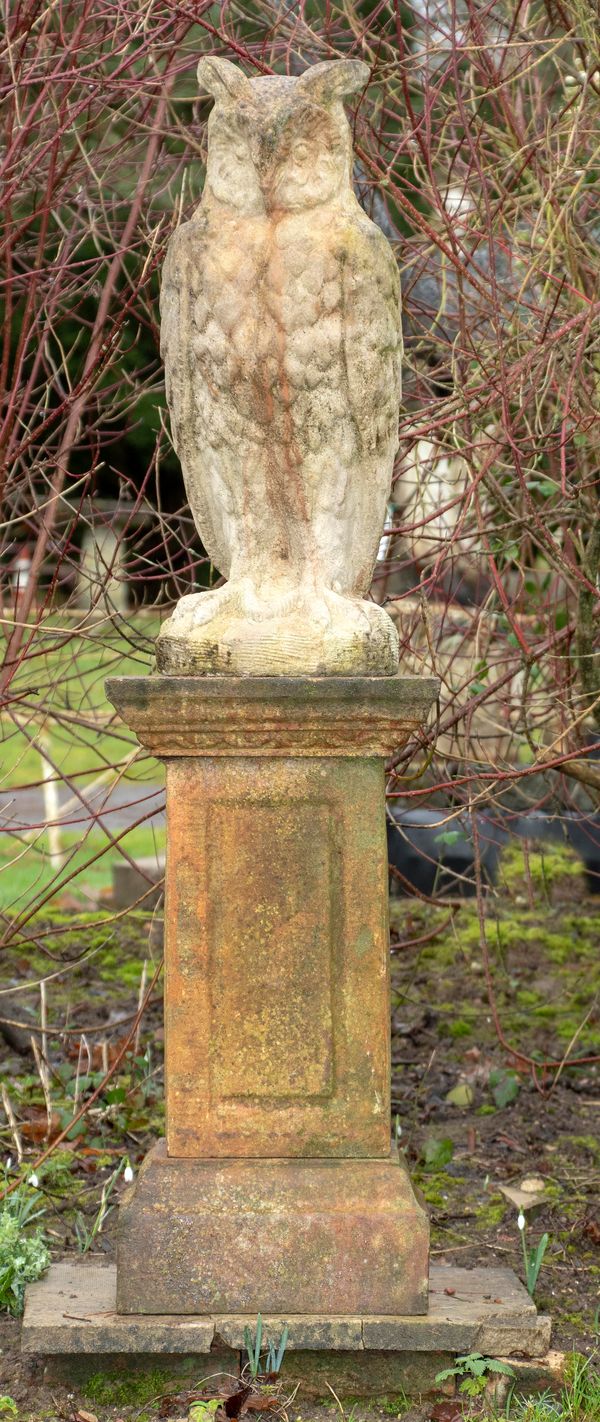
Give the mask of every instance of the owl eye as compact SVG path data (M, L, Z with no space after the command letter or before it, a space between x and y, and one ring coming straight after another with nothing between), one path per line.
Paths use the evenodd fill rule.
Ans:
M296 160L301 163L305 162L309 156L309 150L308 145L301 143L294 148L294 156Z

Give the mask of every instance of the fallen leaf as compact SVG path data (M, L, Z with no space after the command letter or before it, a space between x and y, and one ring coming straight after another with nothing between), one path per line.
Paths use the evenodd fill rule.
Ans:
M472 1086L467 1082L460 1082L448 1092L445 1098L446 1102L461 1108L467 1108L473 1103L475 1094Z
M252 1412L261 1412L271 1410L278 1410L281 1406L280 1399L275 1396L269 1396L261 1397L260 1395L249 1397L245 1410Z
M113 1066L125 1042L125 1036L106 1044L106 1052L101 1042L94 1043L89 1054L85 1044L81 1039L76 1039L68 1046L66 1054L69 1059L76 1062L81 1058L87 1070L98 1071L105 1069L106 1065Z
M434 1404L430 1414L431 1422L461 1422L464 1417L464 1409L461 1401L457 1399L450 1399Z
M226 1398L224 1402L224 1409L225 1413L228 1418L239 1418L243 1411L246 1410L245 1405L250 1397L251 1389L250 1385L245 1385L237 1390Z
M594 1219L585 1220L583 1227L583 1232L591 1241L594 1245L600 1245L600 1224Z
M161 1419L165 1419L165 1422L176 1422L175 1409L183 1404L181 1395L165 1394L160 1400L158 1412Z
M78 1410L75 1415L75 1422L98 1422L97 1415L83 1410Z
M20 1123L20 1130L23 1137L35 1143L40 1143L46 1141L48 1130L48 1120L46 1111L30 1111L27 1118ZM57 1112L52 1112L51 1118L49 1139L50 1143L61 1132L61 1119Z

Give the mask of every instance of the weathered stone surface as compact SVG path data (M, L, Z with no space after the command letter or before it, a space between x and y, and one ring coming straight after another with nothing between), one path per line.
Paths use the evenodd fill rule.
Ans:
M166 1087L168 1151L173 1156L384 1156L388 1154L390 1109L387 851L383 813L383 769L376 760L298 758L272 761L184 759L167 763L168 868L165 919L166 983Z
M167 760L166 986L167 1148L173 1156L386 1156L389 1151L389 1016L387 870L382 756L398 746L424 717L438 687L434 679L277 680L214 678L122 678L107 683L111 699L149 750L171 753ZM282 754L267 756L275 740Z
M316 1351L359 1350L363 1348L363 1326L361 1317L325 1317L314 1315L265 1316L261 1314L263 1327L263 1338L266 1346L271 1340L276 1344L281 1338L284 1328L289 1328L286 1349L293 1351L303 1350ZM216 1340L243 1350L245 1346L245 1331L248 1326L253 1335L255 1328L255 1318L250 1315L218 1316L214 1320Z
M167 1153L153 1152L121 1212L119 1232L119 1309L124 1312L330 1314L423 1311L426 1299L428 1220L399 1161L390 1162L389 968L383 760L424 718L438 685L394 678L302 679L124 678L109 683L109 695L144 744L167 759L167 836L165 947Z
M262 1314L363 1314L383 1312L423 1313L427 1304L428 1248L429 1227L425 1212L416 1200L406 1169L398 1157L385 1160L230 1159L184 1159L167 1156L163 1141L147 1156L134 1187L120 1207L118 1242L118 1308L121 1313Z
M370 1351L310 1352L286 1352L281 1373L286 1389L290 1391L298 1385L297 1401L301 1398L331 1399L330 1387L340 1400L362 1398L392 1399L407 1396L425 1396L435 1394L454 1395L455 1387L453 1379L441 1385L434 1380L440 1371L453 1366L454 1355L441 1352L399 1353Z
M221 1387L231 1391L240 1375L240 1353L225 1349L204 1353L149 1353L105 1354L94 1351L45 1353L38 1349L44 1363L44 1384L58 1383L69 1385L71 1389L84 1386L93 1378L96 1384L99 1378L106 1384L123 1382L123 1378L134 1379L149 1374L155 1377L158 1368L161 1374L160 1391L166 1394L175 1393L184 1388L195 1390L205 1385L216 1394Z
M420 1318L369 1317L363 1320L363 1347L392 1350L449 1349L456 1353L480 1352L490 1356L511 1352L521 1352L530 1357L542 1356L550 1346L551 1322L549 1317L539 1315L531 1298L512 1270L501 1268L462 1269L451 1266L439 1266L431 1269L427 1316Z
M206 181L202 201L192 220L179 226L170 241L162 285L162 343L173 434L194 519L211 560L229 580L225 587L184 597L157 639L158 667L165 672L345 675L351 672L390 675L398 666L398 634L383 608L362 599L370 583L383 524L397 446L401 356L400 291L397 264L383 234L363 213L353 193L351 136L341 101L368 81L369 67L357 58L314 65L299 77L248 77L226 60L206 57L199 65L200 82L216 100L210 119Z
M240 677L219 675L197 678L182 676L109 678L105 684L107 696L140 741L152 754L166 758L202 756L227 757L245 754L262 757L317 756L389 756L401 748L413 732L425 722L440 685L436 678L391 676L387 678L357 676L331 679L312 677Z
M529 1395L531 1393L543 1393L549 1390L556 1392L560 1391L565 1379L566 1354L553 1349L544 1355L534 1358L517 1358L510 1356L500 1356L498 1360L508 1363L515 1373L514 1385L517 1396ZM499 1379L496 1385L490 1380L493 1390L506 1394L508 1390L505 1384L498 1387ZM585 1422L594 1422L591 1418Z
M214 1321L209 1318L138 1317L124 1318L116 1313L117 1273L114 1263L99 1265L89 1259L72 1259L53 1264L44 1278L27 1286L22 1333L23 1352L116 1354L159 1353L209 1353L214 1339Z
M513 1272L506 1269L464 1269L432 1265L428 1314L418 1318L374 1319L326 1316L263 1315L265 1338L278 1339L286 1323L290 1326L283 1375L290 1387L300 1383L300 1396L328 1396L327 1382L340 1397L364 1396L393 1397L402 1389L409 1395L434 1389L436 1374L462 1352L479 1351L508 1361L516 1374L518 1392L560 1385L565 1356L544 1350L548 1321L541 1319ZM235 1375L245 1360L244 1327L256 1328L256 1314L203 1317L177 1316L164 1317L116 1315L116 1269L113 1264L100 1266L86 1258L53 1265L44 1280L28 1287L21 1341L26 1354L44 1354L52 1363L52 1374L74 1382L87 1371L121 1375L125 1364L128 1371L158 1366L172 1377ZM508 1338L512 1330L520 1336L516 1354L492 1345ZM499 1333L483 1347L478 1341L493 1318Z

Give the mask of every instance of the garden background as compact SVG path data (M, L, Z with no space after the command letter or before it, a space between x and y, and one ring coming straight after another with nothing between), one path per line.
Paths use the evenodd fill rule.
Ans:
M40 1248L110 1252L113 1203L162 1125L161 901L154 888L164 846L162 774L116 717L103 692L107 675L151 671L155 632L179 595L218 582L194 528L169 435L159 343L158 298L162 260L173 227L192 213L202 191L210 99L198 93L195 71L200 54L225 54L252 75L300 71L314 61L351 55L367 60L372 76L352 111L356 195L393 244L403 282L404 390L395 481L372 591L398 621L404 671L440 677L440 700L428 728L388 769L389 810L401 827L392 833L393 1129L432 1210L434 1257L464 1263L501 1261L525 1275L517 1211L524 1202L528 1248L549 1234L537 1295L555 1318L557 1347L592 1357L599 1341L600 1030L598 961L600 860L599 465L599 126L598 14L592 0L462 0L173 3L169 0L24 0L7 6L0 72L4 114L0 386L1 827L0 852L2 1154L6 1162L0 1214L0 1302L18 1312L21 1290L11 1232L19 1210L40 1209ZM62 1416L16 1361L16 1325L7 1324L8 1394L33 1398L31 1417ZM118 907L114 873L145 858L134 904ZM129 1396L105 1397L99 1383L93 1407L134 1416ZM406 868L416 823L427 824L417 872Z

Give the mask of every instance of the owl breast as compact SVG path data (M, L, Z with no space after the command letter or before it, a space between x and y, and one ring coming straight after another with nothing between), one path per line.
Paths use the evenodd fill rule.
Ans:
M307 561L327 566L331 584L343 592L368 580L383 517L396 443L399 367L399 296L394 262L379 231L360 214L305 212L274 219L209 215L178 230L179 254L171 265L176 285L178 266L186 266L179 285L191 287L189 319L171 339L188 342L187 360L193 397L194 450L180 451L192 511L215 531L216 544L230 544L230 567L253 558L253 542L264 541L265 523L273 532L272 557L296 566ZM375 514L364 514L368 501ZM350 524L363 523L349 535ZM178 403L173 389L169 402Z

